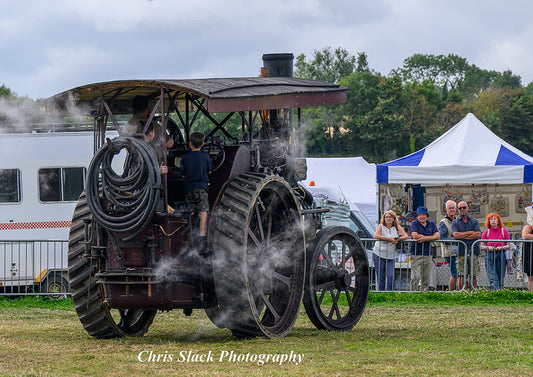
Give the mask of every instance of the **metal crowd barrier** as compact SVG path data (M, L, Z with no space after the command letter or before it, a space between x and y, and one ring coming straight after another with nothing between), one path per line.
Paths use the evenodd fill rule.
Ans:
M67 262L68 248L68 241L60 240L33 240L29 241L0 241L0 295L43 295L57 298L69 295ZM411 253L411 243L418 241L411 239L400 242L397 246L394 264L394 271L391 287L387 288L387 278L384 291L415 291L423 289L418 282L412 282ZM441 244L452 244L452 249L457 249L460 244L466 247L463 241L455 240L439 240L430 242L432 252L427 290L442 291L449 291L450 275L450 263L441 255L440 248ZM533 241L511 240L517 247L514 253L514 257L505 267L503 288L510 288L527 289L526 275L522 273L522 267L518 258L525 244ZM373 246L377 240L373 238L362 238L361 240L365 246L370 268L370 285L372 291L380 291L376 273L372 252ZM462 274L464 278L461 286L456 282L456 289L463 289L474 286L473 275L474 263L464 263ZM482 255L479 259L479 272L475 288L491 288L485 264L485 259ZM476 240L471 248L467 248L466 259L474 260L474 246L481 242L502 241L500 240ZM426 272L422 264L422 275Z
M68 241L58 240L39 240L17 241L6 240L8 241L0 241L0 295L43 295L55 298L60 298L69 295L68 274L67 265Z
M431 241L430 271L425 271L422 264L421 276L428 272L427 290L434 291L450 291L450 279L451 275L450 264L452 257L445 259L441 252L441 245L450 244L452 250L458 254L460 244L466 251L462 270L457 272L458 277L455 282L455 290L460 290L472 287L490 289L490 284L486 269L484 252L478 257L479 271L475 284L473 278L474 266L473 262L475 245L481 242L501 241L503 240L484 240L478 239L469 248L462 240L441 240ZM373 247L377 239L371 238L362 238L361 240L365 246L370 268L370 285L372 291L395 291L406 292L423 290L420 281L413 281L411 263L414 258L411 254L411 244L418 241L411 239L405 240L397 244L394 266L392 288L385 283L385 289L380 289L376 270L379 266L374 266ZM511 259L505 265L505 276L502 288L508 288L527 289L527 279L525 274L521 273L522 267L519 263L518 257L525 243L532 243L533 241L512 240L507 241L517 246ZM457 264L458 255L454 257Z

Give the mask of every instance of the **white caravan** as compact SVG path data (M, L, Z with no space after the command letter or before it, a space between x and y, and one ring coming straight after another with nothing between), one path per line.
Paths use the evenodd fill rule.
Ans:
M93 153L93 132L72 132L11 134L0 134L0 292L9 293L17 293L30 291L43 292L67 292L68 288L66 276L67 264L68 233L74 208L80 194L84 187L85 172Z

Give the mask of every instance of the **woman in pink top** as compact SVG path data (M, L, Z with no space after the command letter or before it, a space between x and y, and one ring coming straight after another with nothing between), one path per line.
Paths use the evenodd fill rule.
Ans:
M481 242L481 250L485 250L485 265L490 285L490 290L497 290L503 288L506 268L505 250L509 248L509 243L505 242L491 241ZM487 228L483 233L481 238L489 240L511 240L507 229L503 229L503 224L500 216L496 213L491 213L487 215L485 224Z

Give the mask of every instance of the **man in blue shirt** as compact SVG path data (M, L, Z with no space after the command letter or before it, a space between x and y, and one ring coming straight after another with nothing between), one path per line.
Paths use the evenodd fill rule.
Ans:
M428 215L427 207L419 206L416 212L417 219L411 223L411 237L418 242L411 242L411 279L410 283L412 291L418 290L419 283L421 290L427 290L428 288L431 259L432 253L431 246L431 242L440 238L439 232L435 222L427 219Z
M473 269L472 278L472 288L476 288L477 284L477 279L476 277L479 273L480 268L479 263L480 246L478 242L474 247L473 255L470 255L470 251L475 240L479 239L481 236L480 226L478 220L469 216L468 215L468 206L466 202L463 201L458 204L459 214L460 216L452 222L452 236L454 239L461 240L467 245L467 251L462 243L459 244L457 261L458 277L458 289L468 288L464 286L464 282L465 268L467 276Z

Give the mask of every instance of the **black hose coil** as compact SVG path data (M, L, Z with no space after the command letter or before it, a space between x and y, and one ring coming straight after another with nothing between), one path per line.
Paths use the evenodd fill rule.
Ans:
M162 188L158 162L154 150L145 142L134 138L126 137L118 137L112 140L107 139L107 143L98 150L90 163L87 174L86 185L87 203L96 221L103 227L109 231L129 234L124 240L133 239L145 229L155 213ZM114 171L111 165L114 158L124 147L127 151L127 157L123 174L119 175Z

